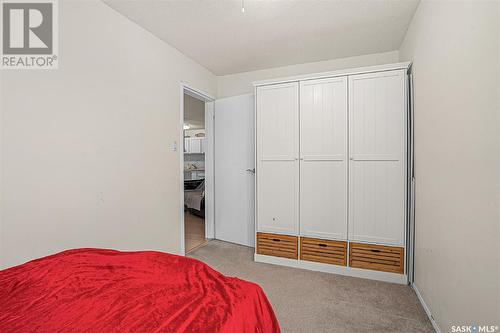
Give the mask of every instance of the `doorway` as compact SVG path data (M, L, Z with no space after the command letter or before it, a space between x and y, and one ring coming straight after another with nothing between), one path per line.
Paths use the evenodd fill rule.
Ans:
M212 97L189 87L181 83L181 131L179 149L181 166L181 254L188 253L204 245L209 239L214 238L213 231L213 204L214 200L213 189L213 109L214 101Z
M185 254L200 248L210 240L215 239L242 245L253 247L255 242L255 144L254 137L255 100L253 94L235 96L216 100L211 97L181 83L181 123L182 129L180 137L181 183L181 253Z

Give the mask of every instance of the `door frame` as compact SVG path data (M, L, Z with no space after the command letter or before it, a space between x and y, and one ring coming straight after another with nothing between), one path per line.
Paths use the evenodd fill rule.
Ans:
M215 179L214 174L214 137L215 119L214 112L215 98L199 89L193 87L187 83L180 81L180 107L179 111L180 117L180 125L179 140L177 145L177 149L179 154L180 194L180 218L179 222L180 228L180 255L186 255L185 246L184 197L184 131L183 127L184 123L184 93L205 102L205 142L206 146L205 153L205 238L213 239L215 236L214 228L215 222L214 210L215 212L214 183Z

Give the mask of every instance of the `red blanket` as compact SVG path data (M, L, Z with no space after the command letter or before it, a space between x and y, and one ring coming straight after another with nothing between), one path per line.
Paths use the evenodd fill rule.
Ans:
M258 285L235 278L226 277L197 260L158 252L124 252L96 249L77 249L63 252L8 269L0 271L0 332L72 332L135 332L229 332L233 333L254 332L280 332L279 326L272 309L264 293Z

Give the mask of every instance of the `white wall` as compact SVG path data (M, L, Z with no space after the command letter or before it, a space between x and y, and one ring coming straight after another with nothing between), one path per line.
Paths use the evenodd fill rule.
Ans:
M277 78L298 75L351 68L376 65L399 62L399 55L398 51L393 51L389 52L337 59L301 64L287 66L234 74L223 76L218 76L217 80L218 90L218 98L221 98L245 94L253 93L254 89L252 83L253 81Z
M180 249L179 205L180 197L179 152L170 151L171 143L179 140L181 128L179 116L181 80L210 94L216 94L216 78L208 71L99 1L60 1L60 69L51 71L6 71L2 73L1 105L2 153L2 236L3 268L65 249L80 247L101 247L128 250L151 249L178 253Z
M415 278L416 284L442 332L451 331L451 325L481 324L486 325L500 325L500 247L500 218L499 214L500 192L499 134L500 128L498 63L500 58L498 47L499 21L499 2L471 1L452 2L442 1L421 1L400 50L401 61L413 60L415 93L416 213L416 235Z

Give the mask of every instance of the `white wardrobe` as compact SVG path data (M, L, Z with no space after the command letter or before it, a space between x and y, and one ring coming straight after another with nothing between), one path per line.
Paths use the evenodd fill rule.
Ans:
M403 282L405 254L407 215L407 161L407 75L408 63L403 63L270 81L256 82L256 260L397 282Z

